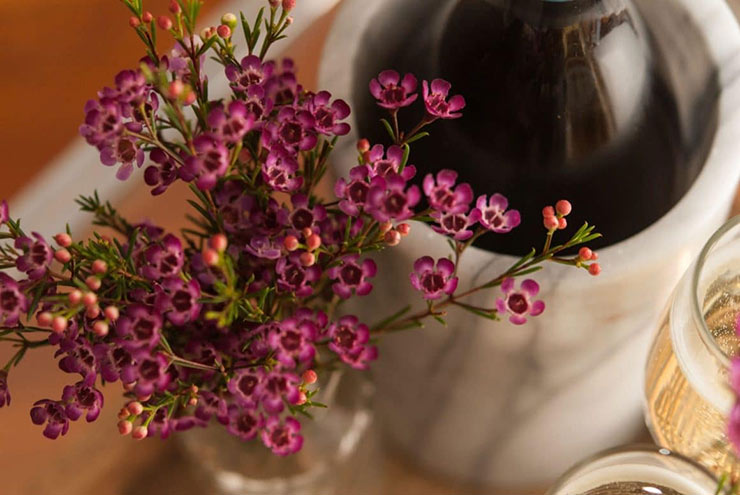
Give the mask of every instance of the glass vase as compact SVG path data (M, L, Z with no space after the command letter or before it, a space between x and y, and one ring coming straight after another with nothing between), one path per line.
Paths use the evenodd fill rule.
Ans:
M718 482L711 473L691 460L665 449L652 446L638 446L613 449L603 452L583 461L572 468L548 491L546 495L717 495Z
M245 442L229 434L221 425L214 423L203 429L196 429L181 435L185 452L198 480L204 485L212 487L212 495L342 495L347 494L376 495L379 481L378 450L371 434L373 419L370 403L373 387L362 375L355 372L333 372L321 385L320 391L313 400L329 405L327 408L316 408L312 411L313 419L301 418L304 445L299 453L284 457L276 456L257 440Z
M732 219L711 237L695 262L688 270L678 286L659 326L647 362L645 386L646 406L646 422L657 443L694 459L718 474L729 472L740 475L740 458L727 440L728 415L734 402L734 396L729 387L729 367L731 357L738 354L739 344L735 326L740 310L740 216Z

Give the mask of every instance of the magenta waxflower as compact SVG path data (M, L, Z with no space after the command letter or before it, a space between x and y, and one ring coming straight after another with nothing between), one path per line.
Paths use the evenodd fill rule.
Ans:
M261 393L261 386L265 374L262 370L258 370L254 368L239 369L232 378L227 382L227 388L239 405L243 408L254 409L258 405Z
M250 54L242 59L239 66L230 65L225 68L226 75L231 84L232 88L237 91L245 92L253 86L264 84L274 71L274 62L268 62L263 64L259 57Z
M10 405L11 401L11 397L9 389L7 380L8 374L6 370L0 370L0 409L6 405Z
M318 205L310 207L308 198L302 194L296 194L291 197L291 202L293 206L293 211L290 215L290 223L292 227L299 231L308 228L314 228L316 224L322 221L326 218L326 210L323 205Z
M137 139L131 136L122 135L117 137L111 142L100 148L100 160L103 165L110 166L121 165L116 173L116 177L120 180L127 180L133 171L135 163L139 168L143 165L145 158L145 154L139 145ZM133 123L127 123L126 128L134 132L139 132L141 129L139 124Z
M144 262L146 263L139 267L140 274L146 278L152 280L160 280L178 275L183 265L184 259L184 254L181 241L175 236L171 234L167 234L164 238L161 243L154 243L147 248L144 253Z
M310 150L316 146L318 140L314 130L315 126L315 119L308 111L302 110L298 110L292 107L283 107L278 114L276 122L269 122L263 130L262 138L262 142L264 146L271 150L282 148L293 152Z
M82 377L85 384L92 386L96 382L99 364L93 348L87 340L83 338L78 338L75 341L69 340L61 346L55 355L66 354L58 363L59 368L66 373L74 373L78 374Z
M414 271L410 276L410 281L414 288L422 292L424 299L431 300L439 299L443 294L452 295L457 288L458 282L458 278L454 276L455 266L453 262L446 258L439 259L435 265L433 258L427 256L418 259L414 264Z
M180 170L180 174L182 179L188 181L196 180L197 187L202 190L207 190L211 189L215 186L218 179L226 174L229 164L229 153L227 148L216 136L208 134L202 134L194 139L195 155L188 156L185 161L185 165Z
M261 86L255 86L250 87L247 91L245 100L244 100L248 113L254 116L255 120L255 128L260 128L262 123L273 110L274 104L271 99L266 97L265 89Z
M65 410L66 415L70 420L75 421L85 414L85 418L87 422L95 421L99 415L102 408L104 400L101 392L93 387L86 385L83 381L76 384L63 387L62 401L67 404Z
M21 250L23 254L16 259L16 266L19 271L25 272L31 280L37 280L41 278L46 274L47 270L53 259L53 253L51 248L45 240L40 234L33 232L33 239L26 237L20 237L16 239L14 245L16 249Z
M476 204L477 208L481 213L480 224L489 230L498 233L506 233L510 231L521 223L521 218L520 213L516 210L511 210L507 211L508 205L508 199L502 195L497 193L492 195L487 202L485 194L479 197Z
M460 95L456 95L447 100L451 86L450 82L440 79L434 79L431 84L431 92L430 87L427 81L423 81L423 98L428 114L434 118L449 119L457 119L463 115L458 110L462 110L466 105L464 97Z
M249 113L246 104L240 101L231 101L226 110L221 106L217 106L212 109L208 115L208 124L212 130L214 135L227 143L232 144L239 143L247 132L254 128L255 116Z
M385 177L391 174L398 174L403 160L403 151L400 147L395 145L388 148L387 152L384 157L384 147L381 145L376 145L371 148L368 156L369 166L372 168L371 177L378 176ZM412 165L407 165L400 173L401 177L407 181L411 180L416 174L416 168Z
M242 440L246 441L255 438L263 425L264 421L261 415L252 410L242 408L234 404L228 406L228 411L227 415L228 421L226 428L228 432Z
M350 129L350 125L339 121L344 119L350 115L350 107L345 101L338 99L330 104L331 94L326 91L321 91L310 97L306 104L306 108L313 117L315 123L314 128L318 133L326 135L343 136L349 133Z
M161 315L165 313L168 320L175 325L181 326L188 322L195 321L200 314L201 306L199 301L201 294L200 286L197 280L194 279L187 283L179 278L170 278L163 281L160 288L157 293L155 305L156 311Z
M195 412L195 416L202 421L209 421L214 415L220 423L224 424L228 423L227 403L223 398L207 390L203 390L198 392L198 405Z
M522 282L519 291L515 290L515 282L513 278L508 277L501 283L501 289L505 297L497 299L496 304L497 309L500 314L510 313L509 321L514 324L519 325L524 324L527 320L526 316L536 316L542 313L545 308L545 304L542 300L533 301L539 292L539 285L534 280L528 279Z
M354 217L358 216L365 206L371 185L368 180L369 176L369 168L363 165L352 168L349 174L349 183L343 178L339 178L335 184L334 192L337 197L340 198L339 207L345 214ZM379 183L382 188L385 183Z
M261 404L265 411L270 414L277 414L283 411L285 400L290 404L296 404L300 397L300 393L299 386L301 382L300 378L296 375L290 372L273 370L267 373L263 379L261 390Z
M456 241L464 241L473 237L473 231L469 229L475 225L481 219L481 213L479 209L475 208L466 214L462 213L443 213L436 211L430 215L439 223L431 227L435 232L453 237Z
M347 255L340 260L338 265L332 267L327 271L327 275L336 282L332 286L334 293L344 299L348 299L354 291L358 295L364 296L371 292L373 285L367 279L375 276L377 272L377 265L372 259L366 259L358 264L359 255Z
M257 235L251 238L249 243L245 248L248 253L259 258L275 260L281 257L282 253L281 245L264 235Z
M133 356L136 362L131 371L135 380L134 392L138 397L147 397L155 391L163 391L170 382L172 377L167 371L169 365L169 361L163 354L159 353L152 355L148 352L141 352Z
M120 104L125 116L130 117L132 116L133 109L137 107L145 101L147 97L147 93L151 90L150 86L146 84L146 79L142 72L138 70L123 70L116 75L115 80L116 88L114 92L115 98Z
M117 334L121 337L127 337L131 339L124 342L124 347L133 350L137 350L143 347L145 348L152 349L158 345L160 341L162 322L161 313L153 311L147 306L140 304L133 304L128 307L125 315L121 316L116 325Z
M299 320L295 318L289 318L281 322L279 326L271 331L268 336L268 343L270 347L275 353L275 358L285 367L289 369L295 368L297 363L308 363L313 359L316 353L313 343L318 338L318 330L316 326L313 322L306 320Z
M45 399L36 402L31 410L30 415L33 423L37 425L46 425L42 434L50 439L56 439L61 435L65 435L69 428L69 421L64 406L61 402Z
M263 443L277 455L284 456L296 453L302 448L303 442L303 437L299 434L301 427L300 423L295 419L291 417L286 417L283 423L276 417L272 416L267 418L261 436Z
M153 149L150 154L150 159L157 165L151 165L146 168L144 174L144 179L147 185L154 187L150 194L155 196L164 193L170 185L178 179L179 175L179 170L177 165L171 157L159 149Z
M411 105L417 99L418 95L416 92L417 86L417 80L415 76L409 73L404 76L402 81L399 73L393 70L387 70L380 73L377 79L371 80L369 87L371 94L377 100L377 104L383 108L394 110Z
M79 129L80 135L85 138L88 143L100 149L122 134L124 129L123 118L120 107L115 100L108 98L104 98L100 100L89 100L86 104L84 109L85 115L85 120Z
M421 200L421 194L417 186L413 185L406 189L406 182L399 174L393 174L383 178L377 176L368 192L368 210L376 221L383 222L390 220L402 221L412 217L414 213L412 209Z
M307 297L313 293L312 283L319 279L321 273L321 269L315 265L308 267L302 266L298 255L295 253L287 258L283 257L279 259L276 264L275 270L278 276L277 282L277 286L280 291L286 291L295 292L296 296L301 297Z
M286 58L282 60L279 70L274 72L264 84L267 96L270 99L277 105L287 105L294 104L302 91L302 87L298 84L295 72L295 65L292 59Z
M348 315L341 318L330 326L328 330L328 336L331 339L328 346L330 350L336 353L342 361L356 369L367 369L370 361L377 359L377 347L368 345L370 337L370 331L367 325L360 323L357 317L352 315Z
M6 200L4 200L0 202L0 225L6 224L9 220L10 218L9 213L9 209L8 204Z
M273 190L283 192L293 192L299 189L303 184L303 178L296 176L300 166L294 156L282 149L277 149L270 152L262 166L261 173L264 182L270 186Z
M26 312L28 308L28 302L26 296L21 290L19 284L13 279L4 273L0 273L0 325L7 328L16 326L19 322L20 316Z
M455 187L458 176L457 172L445 169L440 171L435 178L432 174L427 174L424 179L423 184L423 188L424 192L427 197L430 207L441 212L452 213L463 213L468 211L470 203L473 198L473 193L472 188L469 184L465 183L460 184Z

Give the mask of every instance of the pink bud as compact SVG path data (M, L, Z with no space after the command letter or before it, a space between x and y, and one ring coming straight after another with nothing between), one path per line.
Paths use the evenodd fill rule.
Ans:
M410 233L411 227L410 225L406 223L401 223L403 224L398 225L396 229L402 236L406 236Z
M93 319L97 318L100 314L100 308L96 305L88 307L87 308L86 313L85 313L88 318Z
M598 276L601 272L601 268L599 264L598 263L594 263L589 266L588 270L590 274L594 276Z
M599 256L597 252L595 251L592 252L591 260L598 260L599 258Z
M231 37L232 33L231 28L224 24L220 24L217 29L217 33L220 37L224 39L228 39Z
M559 218L558 221L558 228L559 230L563 230L567 228L567 220L564 218Z
M53 318L51 326L53 332L58 334L63 332L67 329L68 323L67 319L61 316L58 316Z
M37 317L38 324L43 327L47 327L51 325L53 320L53 315L49 312L41 312Z
M379 230L381 234L384 234L390 231L393 227L392 223L390 222L384 222L379 225Z
M304 267L309 267L314 265L316 260L316 258L314 254L309 252L302 252L299 258L301 263Z
M95 291L99 290L101 286L101 280L97 277L93 275L92 275L88 277L87 277L85 281L86 284L89 289Z
M54 238L58 245L65 248L71 246L72 242L72 239L68 234L64 233L58 233Z
M177 15L177 14L181 13L181 8L179 4L176 0L171 0L169 6L169 11L173 14Z
M205 41L209 39L209 38L213 36L213 32L212 28L205 28L201 30L200 35L203 41Z
M360 153L364 153L370 150L370 142L366 139L364 138L357 141L357 149Z
M195 397L191 397L188 401L188 405L192 407L192 406L196 406L198 403L198 399Z
M294 21L293 17L287 17L285 21L286 25L292 25L292 24Z
M147 11L143 13L142 17L142 21L146 23L148 23L152 21L153 19L153 15L148 11Z
M93 328L93 332L96 336L100 337L104 337L108 335L109 329L109 325L105 321L99 320L94 323Z
M551 217L555 216L555 211L553 207L552 206L548 206L544 208L543 208L542 212L543 218Z
M124 407L120 409L118 414L117 417L122 420L127 419L130 415L130 414L126 408Z
M318 378L317 374L314 370L310 369L305 371L302 375L302 379L304 383L309 385L317 382Z
M223 234L215 234L209 241L210 247L220 253L225 251L228 246L228 241L227 237Z
M290 252L294 251L298 248L299 244L299 243L298 239L294 236L293 235L289 235L284 238L283 244L286 250Z
M86 292L83 296L82 301L83 305L87 307L88 308L92 307L97 304L98 298L96 294L92 292Z
M313 234L313 232L311 228L307 227L302 230L303 237L306 239L311 235Z
M391 230L385 233L384 239L386 243L390 246L395 246L401 243L401 234L395 230Z
M280 4L280 0L269 0L269 3L272 8L277 8Z
M322 242L320 237L316 234L313 234L307 238L306 242L307 246L310 251L314 251L320 247Z
M295 405L302 405L306 403L307 401L307 397L305 393L301 391L297 400L295 403Z
M99 274L103 274L107 272L108 269L107 264L105 261L98 259L92 263L92 269L93 273Z
M104 313L105 317L109 320L113 322L114 322L118 319L120 314L119 309L115 306L109 306L105 308Z
M132 438L136 440L141 440L147 437L148 433L148 431L147 427L143 426L139 426L135 428L134 428L132 432Z
M587 247L582 247L579 251L579 258L582 260L586 261L590 260L593 254L593 252Z
M129 23L130 27L135 28L139 27L141 23L141 21L135 16L131 16L129 19Z
M180 80L178 79L173 81L169 84L167 94L170 99L175 100L179 98L183 93L185 89L185 84Z
M161 16L157 18L157 23L160 28L164 30L168 30L172 29L173 25L173 23L171 19L167 16Z
M132 401L132 402L127 403L126 408L129 413L134 416L138 416L142 414L144 410L143 406L140 402L136 401Z
M68 263L71 259L71 255L70 253L67 249L64 248L57 250L54 254L55 259L61 263L66 264L64 263Z
M290 11L294 9L296 5L296 0L282 0L282 8L286 11Z
M123 383L122 386L125 392L126 391L128 392L132 391L135 387L136 383L134 382L130 382L132 383Z
M188 91L183 99L183 104L186 106L191 105L196 101L197 97L196 93L193 91Z
M203 253L203 259L204 263L208 266L216 266L219 262L219 253L212 249L205 249Z
M570 214L572 210L572 206L570 202L566 200L561 200L556 203L555 208L558 214L562 216L566 216Z
M559 223L558 219L554 216L545 216L543 222L545 228L549 231L553 231L557 229L559 225Z
M121 435L125 436L131 434L132 430L133 430L133 426L132 422L126 420L122 420L118 422L118 430Z
M79 290L72 290L68 295L68 299L71 305L78 305L81 301L83 296L81 291Z

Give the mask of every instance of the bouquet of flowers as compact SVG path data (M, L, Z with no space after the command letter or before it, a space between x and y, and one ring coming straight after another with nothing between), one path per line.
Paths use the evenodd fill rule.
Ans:
M475 197L470 184L458 183L456 171L445 170L414 183L418 171L410 162L412 144L426 136L432 123L461 117L465 99L450 95L450 83L437 79L419 84L415 75L384 71L368 85L379 106L388 110L388 147L359 140L356 168L334 184L334 199L320 197L332 150L338 138L348 133L349 105L326 92L307 92L297 81L292 60L267 61L269 46L285 37L296 0L271 0L253 20L225 13L220 25L196 31L201 0L171 0L170 13L156 18L137 0L121 0L130 11L130 26L145 45L146 54L137 68L118 73L113 87L105 88L87 104L80 134L100 152L101 164L117 167L117 178L125 180L146 163L142 178L157 196L177 181L187 182L192 192L190 226L176 235L148 222L133 224L95 194L77 201L102 229L87 240L75 241L68 229L49 242L38 233L27 234L3 201L0 213L1 239L0 255L0 339L18 350L0 372L0 405L10 404L7 376L31 348L54 346L61 370L76 377L57 399L38 400L29 415L52 440L66 433L72 420L95 421L103 405L102 385L119 381L128 402L119 415L119 433L139 439L207 425L213 418L242 440L258 438L277 455L295 453L302 445L300 418L321 405L314 400L319 376L342 365L365 370L378 355L374 341L385 333L422 326L428 318L444 323L446 307L455 306L492 320L507 318L517 325L545 310L536 281L524 278L551 261L598 273L597 254L582 245L600 236L586 223L560 244L554 234L566 228L571 205L564 199L544 209L545 245L526 254L502 274L477 286L460 288L456 269L465 251L482 235L505 235L520 224L520 216L501 194ZM342 310L344 301L370 294L378 268L369 254L398 245L411 229L410 221L426 223L449 240L450 256L440 259L424 256L415 262L408 281L421 293L418 310L406 307L377 322L364 322ZM226 99L211 99L203 67L208 56L222 65L232 90ZM426 116L407 132L399 127L398 113L413 104L425 105ZM489 290L490 308L465 303L467 295ZM174 50L158 53L156 39L164 34L173 38Z

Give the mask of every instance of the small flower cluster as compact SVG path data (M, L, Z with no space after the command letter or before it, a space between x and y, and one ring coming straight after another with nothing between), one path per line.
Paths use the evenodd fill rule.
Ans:
M546 219L547 245L541 253L531 252L499 277L461 292L457 271L463 254L481 235L509 233L522 221L501 194L479 196L450 169L418 180L416 166L408 164L412 143L428 135L423 129L439 120L460 118L466 100L450 94L451 84L439 79L423 82L420 99L415 75L384 71L369 86L379 105L389 111L391 121L383 121L393 142L387 145L358 141L358 165L334 184L335 199L328 202L315 194L336 140L349 132L349 105L324 91L308 92L298 82L293 61L272 62L264 57L270 45L284 36L295 0L271 1L252 23L242 22L247 55L236 57L236 15L224 14L221 24L195 34L199 0L172 0L169 15L156 18L142 7L142 0L123 0L132 13L129 23L145 44L147 53L139 68L118 74L114 88L105 88L86 107L81 134L100 151L103 165L119 165L118 178L127 179L136 167L148 163L142 178L157 196L178 180L191 184L192 225L177 235L149 223L131 223L96 195L78 199L81 209L94 215L95 224L111 230L77 242L66 231L48 241L38 233L27 235L9 214L6 202L0 203L0 223L12 245L0 246L0 266L23 273L21 281L0 272L0 339L19 349L0 373L0 407L10 403L8 373L32 347L53 346L61 370L75 377L57 398L37 401L29 414L49 439L64 435L75 420L95 421L104 405L101 385L119 382L128 401L119 414L118 432L140 439L218 423L243 441L258 438L277 455L292 454L302 447L300 415L316 405L317 379L341 365L364 371L379 355L374 341L384 333L422 325L428 317L444 322L445 308L452 305L495 320L507 315L512 323L521 324L544 311L537 283L527 278L516 290L515 278L534 272L550 259L594 272L596 254L584 247L576 256L561 254L599 237L587 224L562 245L550 246L555 230L564 229L571 204L561 201ZM368 254L397 245L411 232L410 221L425 222L451 243L450 258L421 257L414 265L409 281L426 302L423 311L411 314L405 309L372 326L341 310L345 300L371 295L379 268ZM221 62L232 92L226 99L209 100L201 64L209 54ZM410 132L400 131L397 113L421 99L426 113ZM478 308L462 301L468 295L489 289L500 290L492 308ZM168 32L177 45L168 55L156 52L156 31Z

